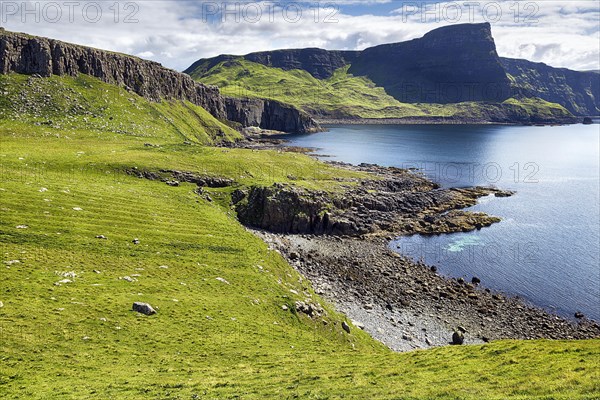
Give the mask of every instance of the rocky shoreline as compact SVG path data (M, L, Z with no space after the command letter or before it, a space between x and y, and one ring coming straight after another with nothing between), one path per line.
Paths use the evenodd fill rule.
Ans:
M297 190L282 185L263 189L260 199L249 197L261 218L248 218L248 209L238 209L239 219L288 260L300 273L311 281L317 293L323 295L351 320L355 328L363 329L395 351L403 351L452 344L458 334L467 345L502 339L583 339L600 337L600 325L581 316L575 320L568 320L526 303L521 299L490 290L475 276L470 282L439 276L436 269L398 254L389 248L389 242L397 235L420 233L433 234L479 229L501 220L481 213L471 213L461 210L476 203L478 198L489 195L501 197L513 194L492 188L441 189L424 177L409 171L364 164L357 166L339 163L332 163L340 167L371 173L380 179L361 181L357 187L350 188L342 195L346 201L330 212L329 221L345 221L344 229L324 229L322 225L308 219L294 224L293 215L310 215L306 210L319 204L319 194L311 196L308 202L302 204L303 195L295 196Z
M476 278L471 282L443 277L432 268L422 263L417 263L388 249L388 239L384 237L365 237L359 238L305 235L281 235L262 231L256 233L272 247L280 252L297 270L311 281L317 293L324 296L352 320L355 327L363 329L395 351L403 351L452 344L454 332L463 332L465 345L503 339L583 339L600 337L600 325L583 317L577 321L571 321L526 304L523 300L490 290Z

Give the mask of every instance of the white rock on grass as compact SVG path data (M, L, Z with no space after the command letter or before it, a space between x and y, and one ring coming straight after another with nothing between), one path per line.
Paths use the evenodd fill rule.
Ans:
M230 283L226 280L224 278L218 277L215 279L217 280L228 285L230 285Z

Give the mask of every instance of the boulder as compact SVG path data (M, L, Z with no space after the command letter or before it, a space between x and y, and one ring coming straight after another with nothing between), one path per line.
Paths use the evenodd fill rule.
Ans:
M347 332L348 333L350 333L350 326L344 321L343 320L342 325L343 330Z
M455 345L462 345L464 342L464 334L459 330L455 330L452 336L452 344Z
M146 315L150 315L157 314L155 310L150 304L141 302L134 302L132 308L133 311Z

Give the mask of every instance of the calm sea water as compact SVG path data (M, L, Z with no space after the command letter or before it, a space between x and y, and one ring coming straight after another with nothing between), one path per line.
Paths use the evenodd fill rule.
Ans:
M417 168L444 187L461 187L478 185L493 186L517 191L516 195L510 198L485 197L472 209L501 217L502 222L476 232L429 236L402 237L390 244L392 248L437 267L439 272L448 276L470 278L477 275L486 287L520 296L530 302L569 317L578 311L600 321L600 124L553 127L485 126L332 126L328 132L306 135L285 136L295 145L318 148L317 153L332 156L327 158L356 164L364 162L396 167Z

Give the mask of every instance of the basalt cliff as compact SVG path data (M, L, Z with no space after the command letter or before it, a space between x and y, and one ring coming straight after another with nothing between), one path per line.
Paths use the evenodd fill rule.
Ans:
M33 75L38 75L42 77L85 74L95 77L107 83L123 87L151 101L158 102L164 99L188 101L202 107L219 120L229 120L245 126L257 126L264 129L303 133L320 130L319 126L303 112L280 102L256 100L249 104L247 112L254 116L248 119L239 109L238 100L228 100L216 87L196 82L189 76L164 67L158 63L127 55L66 43L61 41L2 30L0 34L0 74L15 73Z

